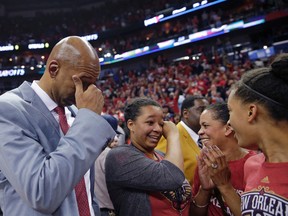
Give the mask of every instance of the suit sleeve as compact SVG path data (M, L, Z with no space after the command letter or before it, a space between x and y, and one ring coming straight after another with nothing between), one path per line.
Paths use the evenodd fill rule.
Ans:
M26 112L8 103L1 102L0 107L0 135L1 139L0 146L0 174L4 176L19 195L27 204L36 210L48 214L52 214L61 204L67 195L71 193L78 182L92 165L106 143L115 136L115 133L108 123L100 116L93 112L87 109L80 109L74 122L65 136L61 138L57 135L52 133L53 129L52 125L49 125L45 119L37 118L40 113L36 113L31 110ZM54 151L47 152L43 146L55 146ZM42 128L45 124L45 130ZM46 137L48 133L50 137Z

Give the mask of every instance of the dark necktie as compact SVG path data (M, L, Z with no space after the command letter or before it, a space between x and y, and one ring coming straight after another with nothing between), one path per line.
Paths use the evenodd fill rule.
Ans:
M80 181L75 187L76 198L80 216L90 216L90 213L88 199L85 183L84 176ZM59 123L62 131L64 135L66 134L69 128L69 127L65 113L64 107L57 107L53 110L59 115Z
M197 141L197 144L201 150L203 147L203 145L201 140L200 137Z

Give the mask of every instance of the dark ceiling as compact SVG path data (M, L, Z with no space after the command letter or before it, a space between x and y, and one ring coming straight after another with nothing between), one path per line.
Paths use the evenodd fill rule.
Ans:
M20 0L0 0L0 4L7 5L22 5L39 4L54 4L71 3L75 3L80 4L85 3L102 2L105 0L24 0L26 1Z
M58 8L65 7L76 7L81 6L87 4L91 4L91 3L95 4L103 2L105 2L105 0L24 0L26 1L20 0L0 0L0 6L2 5L6 11L6 12L10 12L14 11L34 9L60 7Z

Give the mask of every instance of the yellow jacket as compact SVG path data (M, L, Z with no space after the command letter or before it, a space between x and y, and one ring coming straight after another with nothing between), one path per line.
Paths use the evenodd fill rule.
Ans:
M181 147L184 160L184 173L186 178L189 182L192 187L194 176L195 170L197 165L196 156L200 154L200 149L198 146L191 137L187 131L182 125L183 124L179 123L177 125L178 131L179 129L180 141ZM166 149L167 143L166 139L162 136L156 148L156 149L166 153Z

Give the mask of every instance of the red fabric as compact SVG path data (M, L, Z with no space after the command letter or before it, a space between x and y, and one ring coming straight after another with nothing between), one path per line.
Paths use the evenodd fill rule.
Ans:
M69 128L69 127L65 113L64 107L57 107L54 109L57 114L58 114L59 118L59 123L63 133L64 133L64 135L66 134Z
M188 182L189 181L186 181L186 185L188 186L187 192L185 193L183 192L182 196L187 196L185 201L180 202L180 206L179 208L179 203L175 200L176 196L175 192L171 191L161 192L151 192L149 193L149 197L151 208L152 216L180 216L178 215L187 216L189 215L190 202L191 194L191 188ZM155 152L155 156L156 155L158 159L157 161L159 162L164 159L161 155ZM182 188L183 191L186 191L185 188L185 183L183 183ZM177 207L178 205L178 210L177 211ZM179 210L180 207L181 210Z
M282 215L288 216L288 189L288 162L267 162L263 152L248 159L244 167L244 182L246 182L245 188L245 192L241 195L241 199L242 203L241 208L242 215Z
M246 156L238 160L230 161L228 163L229 168L231 171L231 183L234 188L239 196L244 190L244 186L245 188L244 181L244 165L246 161L249 157L251 157L256 154L254 151L250 151L249 153L245 155ZM208 216L221 216L223 215L219 202L216 197L212 195L208 209ZM200 182L198 170L198 166L195 171L194 182L193 181L192 193L194 197L198 192L200 186ZM225 204L228 215L232 215L231 211Z
M90 212L88 198L86 190L85 182L84 177L80 180L80 182L75 186L75 190L77 202L79 213L80 216L90 216ZM62 131L64 135L66 134L69 128L69 127L65 113L64 107L57 107L53 110L59 115L59 123Z
M246 183L245 188L245 193L250 193L252 198L254 192L263 190L265 192L265 196L269 194L274 198L277 197L281 197L282 201L284 199L286 203L285 205L287 206L288 196L288 171L287 173L288 167L288 162L284 162L274 163L265 161L265 157L263 153L260 153L250 158L245 164L244 171L245 169L244 178L244 182ZM288 212L288 208L286 208L286 216ZM266 203L266 198L265 201Z

